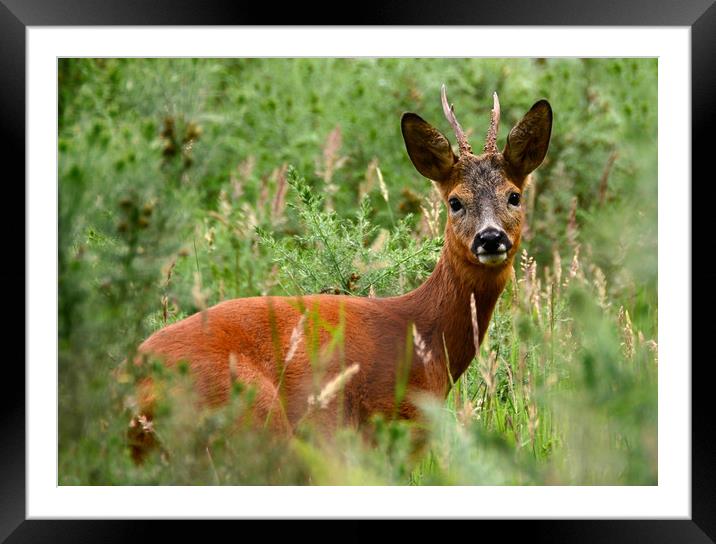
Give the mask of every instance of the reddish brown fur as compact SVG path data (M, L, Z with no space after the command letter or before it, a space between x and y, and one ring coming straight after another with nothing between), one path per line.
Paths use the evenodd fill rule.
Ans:
M484 336L497 300L511 274L512 261L519 245L522 211L510 217L497 212L497 220L509 227L505 229L513 244L507 259L502 264L489 266L480 264L470 250L473 235L466 226L456 227L452 216L448 214L443 252L432 274L420 287L402 296L381 298L323 295L300 297L258 297L229 300L157 331L139 347L141 353L159 356L172 366L181 360L189 361L199 395L208 406L220 405L229 399L232 378L253 386L257 392L254 409L257 422L269 419L269 428L288 436L309 411L309 397L350 364L359 364L359 372L347 383L342 393L325 408L314 409L309 417L328 433L340 422L359 425L376 412L414 420L418 415L414 394L423 392L443 400L451 384L466 370L475 353L470 308L471 293L475 295L480 342ZM418 170L424 173L426 162L446 201L453 193L478 205L487 196L496 198L524 186L524 165L511 163L501 153L455 157L444 136L413 114L406 114L403 119L407 149ZM317 336L319 347L330 342L330 326L338 326L344 320L345 342L316 367L311 363L308 346L312 336ZM406 354L406 340L414 324L432 356L428 362ZM293 331L305 310L307 314L302 338L290 362L284 367ZM402 365L408 365L406 397L395 407L396 377ZM140 409L151 415L152 394L144 394ZM531 152L522 145L522 154ZM141 437L134 440L141 447Z

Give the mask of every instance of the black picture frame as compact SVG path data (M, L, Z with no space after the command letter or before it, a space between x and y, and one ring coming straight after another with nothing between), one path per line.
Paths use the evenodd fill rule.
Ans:
M286 3L279 9L266 3L177 0L102 0L0 0L0 146L6 173L12 164L17 175L7 175L3 190L6 201L15 203L2 216L6 233L17 233L19 221L24 225L24 191L16 180L25 177L25 31L28 26L122 25L185 25L324 24L457 25L682 26L691 28L692 126L692 179L702 179L707 192L692 192L692 248L707 247L709 214L696 214L697 204L709 204L713 188L706 183L710 126L714 119L714 98L716 94L716 71L713 64L716 47L716 5L713 0L605 0L585 2L566 0L481 3L449 0L439 2L419 0L406 4L362 1L355 11L337 10L319 6ZM518 538L554 542L716 542L716 441L711 438L715 426L708 401L713 397L709 357L697 357L693 351L691 366L692 378L692 516L690 520L543 520L483 522L512 540ZM167 538L167 524L145 521L26 520L25 459L25 413L24 372L17 360L6 355L0 400L3 436L0 452L0 542L76 542L89 541L118 542ZM24 297L29 287L25 280L25 237L5 235L6 257L12 256L15 265L2 267L0 274L6 286L24 285L23 293L15 287L5 290L6 315L13 314L12 323L26 323L13 308L24 307ZM690 318L693 338L709 337L710 321L698 320L695 312ZM692 266L692 286L708 285L715 272ZM373 529L367 523L354 521L347 533L355 540L372 535ZM185 537L207 537L206 526L182 523L179 529ZM716 301L712 289L699 289L698 306L707 309ZM14 187L20 196L13 200L7 196ZM416 529L423 531L422 525L410 526L407 535ZM276 528L271 528L274 539L280 535Z

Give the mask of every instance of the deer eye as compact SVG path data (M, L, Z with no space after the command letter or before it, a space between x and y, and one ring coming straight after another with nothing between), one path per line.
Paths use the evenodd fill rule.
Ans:
M463 207L460 201L456 198L450 198L448 204L449 202L450 207L453 212L457 212L461 210Z
M513 192L509 195L508 203L511 205L515 206L519 206L520 202L521 195L519 193Z

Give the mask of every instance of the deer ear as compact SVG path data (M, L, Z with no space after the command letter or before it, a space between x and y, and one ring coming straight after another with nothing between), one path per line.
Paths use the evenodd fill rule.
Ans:
M432 180L439 182L447 180L457 159L447 138L438 130L414 113L403 113L401 120L401 128L407 151L412 162L420 174Z
M550 104L545 100L541 100L536 103L509 133L503 155L521 181L541 164L547 152L551 135L552 119L552 110Z

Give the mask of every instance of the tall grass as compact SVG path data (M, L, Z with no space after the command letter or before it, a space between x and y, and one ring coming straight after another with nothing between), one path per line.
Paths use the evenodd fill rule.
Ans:
M61 59L59 66L59 484L64 485L110 484L259 485L273 484L426 485L458 484L653 485L657 480L656 60L642 59ZM445 402L422 402L426 422L416 425L377 416L362 432L341 428L330 441L307 421L287 443L249 425L252 389L235 385L229 404L217 410L196 410L187 368L170 371L157 364L147 368L164 392L154 421L134 421L159 437L162 447L139 468L130 461L126 436L136 403L135 370L119 365L154 330L228 298L265 294L342 293L366 296L396 295L417 286L432 270L441 244L445 213L429 183L415 172L405 152L398 125L401 111L414 111L448 132L439 104L439 85L446 82L465 130L481 137L488 123L492 91L498 90L504 114L498 142L537 98L548 98L556 114L550 150L526 194L527 224L513 278L500 299L476 359L453 386ZM313 393L313 409L321 410L355 371L347 362L342 377L320 381ZM333 329L333 345L338 349L347 331ZM427 357L414 334L414 356Z

